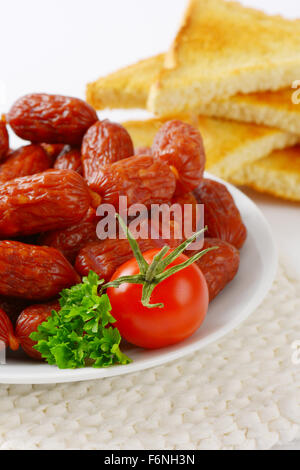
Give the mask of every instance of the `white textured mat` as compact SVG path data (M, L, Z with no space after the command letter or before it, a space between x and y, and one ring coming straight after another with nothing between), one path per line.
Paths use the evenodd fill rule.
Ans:
M278 445L287 446L293 441L300 439L300 364L293 363L292 343L300 339L300 283L289 280L281 268L271 292L260 308L237 330L219 342L191 356L164 366L131 375L74 384L19 386L0 385L0 449L221 449L269 449Z

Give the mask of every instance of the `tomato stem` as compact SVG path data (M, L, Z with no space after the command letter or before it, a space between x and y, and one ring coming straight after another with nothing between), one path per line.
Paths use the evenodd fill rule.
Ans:
M207 253L218 248L217 246L208 248L197 253L193 256L182 263L167 269L167 267L181 255L191 243L197 239L207 228L202 229L194 234L175 249L167 254L171 247L165 246L154 257L150 266L143 256L137 242L119 214L115 214L118 220L127 237L140 269L140 274L129 276L123 276L113 281L107 283L102 286L101 292L109 287L117 288L124 283L142 284L143 285L141 302L143 306L150 308L163 308L165 304L161 303L151 304L150 300L154 289L158 284L174 274L188 267Z
M119 214L115 214L123 230L126 235L129 242L132 250L139 266L141 274L145 274L148 270L149 266L147 262L144 258L142 254L138 244L127 226L122 218Z
M146 281L151 282L151 281L155 276L159 270L159 264L162 258L166 255L169 250L169 248L168 246L164 246L158 254L154 256L153 261L149 267L147 273L146 271L145 279Z
M141 298L142 305L148 308L162 308L164 307L164 303L150 304L150 301L151 295L153 291L157 284L158 283L151 283L148 282L144 284L143 283L142 300Z

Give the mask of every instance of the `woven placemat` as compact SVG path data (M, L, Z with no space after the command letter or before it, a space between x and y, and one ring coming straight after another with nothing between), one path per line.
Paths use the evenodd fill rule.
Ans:
M279 445L287 446L292 442L300 439L300 367L293 358L292 344L300 338L300 282L290 280L281 267L271 292L261 306L241 327L218 342L197 353L167 365L130 375L81 383L50 385L0 385L0 449L235 449L269 449Z

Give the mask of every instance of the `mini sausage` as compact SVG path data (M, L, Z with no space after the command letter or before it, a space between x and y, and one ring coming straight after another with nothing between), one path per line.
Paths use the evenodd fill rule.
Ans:
M232 281L238 272L240 261L240 255L238 250L232 245L222 240L214 238L206 238L203 246L203 250L214 247L217 247L217 249L210 251L200 258L196 263L199 267L204 275L206 280L209 292L209 300L212 301L226 286L226 285ZM186 250L185 254L190 257L198 252Z
M90 208L85 217L80 222L65 229L48 232L40 236L38 240L38 244L43 245L50 246L55 248L62 252L65 257L72 263L74 262L77 255L80 250L89 243L98 240L97 233L96 234L97 219L96 214L94 209Z
M80 251L77 257L75 265L76 270L83 276L88 275L89 271L92 270L98 274L100 278L109 281L117 268L124 263L133 257L133 252L127 239L105 239L107 240L90 243ZM142 252L158 247L158 242L149 239L144 240L138 240L138 243Z
M206 159L202 137L197 129L190 125L179 120L173 120L165 123L159 130L155 137L152 149L154 156L167 163L172 167L177 179L176 194L183 194L191 191L196 188L202 182Z
M111 164L123 159L130 157L134 154L134 147L130 136L126 129L121 124L110 122L108 119L103 121L99 121L89 128L83 139L82 146L82 159L84 172L84 176L88 182L92 182L103 165Z
M23 310L18 318L16 325L15 332L16 337L25 353L30 357L38 360L42 360L41 354L35 349L32 347L37 343L30 339L31 333L35 332L40 324L46 321L50 316L52 311L54 310L58 312L60 310L60 306L58 302L53 302L45 304L39 304L30 306Z
M73 170L82 175L83 171L82 170L82 166L81 153L79 149L75 148L68 148L68 145L60 154L57 158L55 162L53 167L56 169L66 169Z
M128 208L131 204L139 203L149 207L153 204L160 204L168 202L172 199L175 190L176 184L175 176L166 163L150 156L133 156L112 164L103 166L89 183L90 188L102 196L102 202L112 204L118 210L119 196L126 196Z
M20 177L33 175L44 171L50 168L52 163L51 159L43 148L38 145L27 145L29 146L24 146L11 153L4 163L0 167L0 183L6 182Z
M94 124L98 119L95 111L92 107L82 100L76 98L57 95L41 94L29 94L16 101L10 110L6 117L9 124L17 135L23 139L28 140L34 143L41 143L56 144L60 143L72 145L80 145L83 137L88 128Z
M49 170L39 174L16 179L8 182L0 186L0 238L4 239L14 237L38 233L58 229L62 229L77 223L85 216L90 204L90 197L88 189L82 177L76 172L69 170Z
M204 205L204 222L208 227L208 231L206 232L206 236L212 238L218 238L227 242L239 249L244 245L247 237L247 230L244 224L239 211L231 194L224 184L210 179L204 179L201 185L194 192L197 202Z
M62 289L70 287L80 282L80 278L73 268L60 251L50 247L42 247L33 245L29 245L15 241L0 241L0 295L35 300L48 300L58 295Z
M0 161L5 159L6 156L9 150L9 138L6 126L5 121L0 119Z

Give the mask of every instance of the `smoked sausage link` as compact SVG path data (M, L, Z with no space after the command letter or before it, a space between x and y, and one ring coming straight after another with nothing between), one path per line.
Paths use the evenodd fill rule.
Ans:
M77 173L71 170L47 170L45 172L30 176L15 179L5 183L0 186L0 238L4 239L43 232L51 230L62 229L77 223L83 218L88 210L90 202L90 197L88 189L82 177Z
M17 297L34 300L48 300L58 295L62 289L70 287L80 282L80 278L74 269L61 252L54 248L29 245L15 241L0 241L0 295Z

